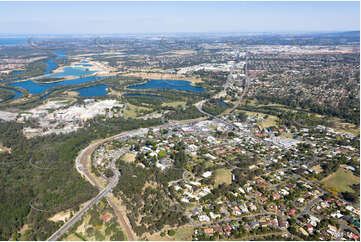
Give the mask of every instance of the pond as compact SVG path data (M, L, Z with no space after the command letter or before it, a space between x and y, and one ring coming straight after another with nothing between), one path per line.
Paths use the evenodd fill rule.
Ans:
M108 86L103 84L101 85L96 85L82 88L76 89L74 91L79 93L79 96L84 97L104 96L107 95L107 91L106 90Z
M95 81L101 79L101 77L91 76L87 77L70 80L67 80L59 82L53 83L36 83L31 80L30 80L22 82L11 83L7 85L12 86L14 86L28 90L30 94L41 94L50 89L56 87L61 86L74 85L78 85L86 83Z
M17 90L16 89L8 88L0 87L3 88L12 92L16 94L15 95L9 99L7 100L14 100L22 96L23 94Z
M222 101L223 100L217 99L217 103L224 107L228 107L229 105Z
M75 66L80 66L87 67L94 66L91 64L75 64Z
M190 81L178 80L162 80L152 79L147 82L143 84L131 86L127 87L130 89L159 89L164 88L169 89L180 90L196 92L204 92L205 90L204 88L200 87L192 86Z
M59 66L53 61L61 58L65 58L66 56L66 54L62 51L54 51L54 54L58 55L57 56L53 58L52 58L45 62L45 63L47 66L46 70L45 70L44 74L49 74Z

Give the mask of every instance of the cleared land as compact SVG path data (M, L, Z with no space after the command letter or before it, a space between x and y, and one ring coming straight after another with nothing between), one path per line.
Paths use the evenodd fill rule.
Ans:
M161 230L166 233L164 237L160 236L161 232L158 232L152 235L148 235L147 238L148 240L153 241L191 241L192 239L192 235L194 231L193 227L189 225L185 225L178 228L179 229L174 228L173 230L176 232L174 236L170 236L167 234L167 230L171 228L169 226L165 226L165 229Z
M176 108L179 106L182 106L184 109L186 106L186 102L182 101L174 101L176 102L163 103L162 106L167 106L171 107Z
M134 162L136 157L136 154L132 153L128 153L122 156L122 160L124 160L126 162Z
M232 180L232 173L230 169L221 168L223 169L219 169L215 170L215 186L218 187L219 185L224 183L228 185L231 184Z
M127 108L124 110L124 114L125 118L136 118L136 117L141 115L138 114L141 114L141 111L145 111L149 110L148 108L140 107L130 104L127 104Z
M350 171L348 171L342 168L339 168L336 172L323 179L324 180L320 181L328 187L333 188L338 190L336 191L343 192L347 191L349 192L353 192L353 191L350 186L354 184L359 184L360 182L360 178L356 176Z

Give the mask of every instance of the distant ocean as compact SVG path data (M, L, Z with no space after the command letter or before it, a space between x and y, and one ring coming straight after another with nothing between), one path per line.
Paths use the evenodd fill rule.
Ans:
M0 38L0 45L11 45L26 44L28 40L26 39L28 38Z

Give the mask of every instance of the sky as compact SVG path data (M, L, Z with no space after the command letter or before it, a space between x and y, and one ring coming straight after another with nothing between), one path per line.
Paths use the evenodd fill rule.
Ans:
M360 2L0 2L0 33L13 34L100 34L180 32L284 32L347 31L360 29Z

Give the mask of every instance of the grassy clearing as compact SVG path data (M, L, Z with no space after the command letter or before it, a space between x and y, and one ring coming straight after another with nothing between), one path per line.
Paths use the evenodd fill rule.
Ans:
M163 103L162 106L169 106L175 108L179 107L177 106L182 106L182 108L185 108L186 106L186 102L182 101L174 101L176 102Z
M350 186L351 185L360 183L360 178L354 175L351 171L347 171L343 168L339 168L336 172L323 179L324 180L320 181L328 187L335 189L339 192L343 192L347 191L349 192L353 192L353 191Z
M122 156L122 160L126 162L134 162L136 157L136 154L130 153L128 153Z
M133 105L128 103L127 106L127 107L124 111L124 115L126 119L131 118L136 118L141 112L142 111L150 110L148 108L140 107Z
M72 233L73 234L68 235L67 237L62 240L64 241L81 241L83 240L79 238L79 237Z
M250 116L261 117L266 118L259 123L263 128L267 128L272 126L276 126L277 128L277 122L278 118L277 117L273 115L269 115L259 112L254 112L242 110L242 111L235 112L238 113L242 112L246 113L246 115ZM267 117L267 118L264 117L268 116Z
M228 185L231 184L232 180L232 174L230 169L221 168L223 169L219 169L215 170L215 185L217 188L220 184L224 183Z
M194 231L193 227L191 226L184 226L182 227L181 227L177 230L175 235L174 236L174 240L179 241L187 241L192 240L192 235Z
M344 122L340 119L338 118L334 118L330 120L335 123L334 129L336 130L334 131L345 133L349 133L349 134L357 136L359 133L360 135L360 127L354 124Z
M277 117L272 115L268 115L268 117L260 123L263 128L267 128L273 126L277 126L277 122L275 122L279 119ZM264 117L267 115L263 116Z
M193 227L189 225L185 225L175 229L177 228L173 228L176 232L177 233L173 236L169 236L167 233L168 230L171 229L169 226L165 226L165 227L162 231L165 232L166 235L164 237L160 236L160 234L161 232L156 233L152 235L148 235L147 238L148 240L153 241L191 241L192 239L192 235L194 231Z

